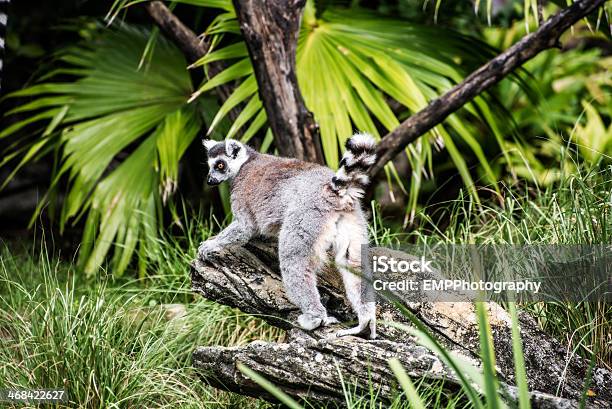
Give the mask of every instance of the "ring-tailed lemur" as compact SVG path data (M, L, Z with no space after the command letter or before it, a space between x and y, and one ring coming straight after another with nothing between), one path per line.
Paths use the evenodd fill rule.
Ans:
M3 61L5 46L5 39L6 29L8 17L8 6L11 0L0 0L0 92L1 90L1 84L3 68Z
M280 268L287 297L302 311L297 323L306 330L337 322L322 305L317 287L317 273L327 260L328 250L333 252L335 263L342 276L347 297L358 318L357 327L339 331L336 336L358 334L369 328L369 337L373 339L376 335L375 303L362 300L362 278L353 271L361 266L361 246L368 243L367 223L359 203L368 180L366 171L375 161L375 140L368 134L356 134L347 141L345 154L336 173L326 167L298 160L262 154L237 141L229 139L223 142L204 140L209 165L208 184L215 185L227 180L231 181L231 206L234 217L232 223L219 234L201 244L197 252L202 258L229 245L246 243L251 237L258 235L278 237Z

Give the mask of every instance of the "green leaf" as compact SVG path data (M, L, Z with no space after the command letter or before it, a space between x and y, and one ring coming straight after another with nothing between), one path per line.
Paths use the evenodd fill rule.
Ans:
M238 116L232 124L227 134L227 138L232 138L241 127L246 123L260 111L262 107L261 101L259 101L259 97L255 94L242 110Z
M218 110L209 127L208 134L211 134L217 127L223 118L236 106L244 101L257 92L257 83L254 75L250 75L239 85Z
M232 59L235 58L248 57L248 51L245 44L243 42L239 42L226 47L216 51L211 52L207 54L188 67L193 68L214 62L216 61Z
M191 96L190 101L192 101L201 94L214 88L240 78L248 75L252 72L252 68L248 59L244 59L227 68L227 69L216 75L206 82Z
M288 407L292 409L302 409L302 406L279 388L277 387L262 376L261 375L242 364L238 364L237 366L240 371L246 376L255 382L276 398L280 402Z
M35 134L35 138L24 137L12 148L14 152L24 152L18 168L34 159L47 149L56 149L59 153L57 169L52 176L52 191L58 190L58 180L67 175L68 189L60 216L60 229L85 217L83 243L79 252L79 265L92 275L104 264L112 248L113 257L109 262L114 274L119 275L128 267L139 244L141 250L153 251L162 215L161 207L174 191L178 178L178 162L200 128L199 104L187 104L187 99L192 92L190 78L185 69L186 64L181 52L161 38L157 38L153 48L148 32L127 26L96 34L90 42L85 42L59 53L55 71L69 70L78 77L71 82L43 82L13 93L10 98L35 97L7 114L26 113L30 115L3 130L1 136L13 135L16 131L32 125L44 125L42 135ZM142 56L146 49L147 65L140 66Z
M522 346L522 341L520 335L520 325L516 309L516 303L513 301L508 301L508 307L512 322L512 343L516 383L518 390L518 399L519 409L530 409L531 407L524 356Z
M233 6L231 1L227 0L171 0L177 3L182 3L197 6L211 8L217 8L225 10L229 12L233 12L234 10Z
M413 383L408 375L405 371L400 362L397 358L393 358L389 360L389 365L398 381L402 387L410 404L413 409L425 409L425 403L421 398Z
M387 324L413 335L419 343L433 352L452 370L457 378L460 385L465 392L473 407L479 409L484 409L483 403L479 397L478 391L474 388L473 383L476 383L481 389L484 382L478 369L468 362L463 360L455 354L445 349L420 320L398 300L393 303L407 319L415 326L411 327L395 322L389 322Z
M267 120L267 115L264 109L262 107L259 112L252 122L247 130L243 134L241 140L243 143L247 143L255 134L258 131L264 126ZM264 150L266 140L262 144L262 151L266 152L267 148ZM271 132L269 136L272 136Z
M175 191L178 183L179 163L182 156L195 137L200 128L200 122L196 116L195 110L190 107L186 107L166 116L163 123L159 125L155 133L158 158L157 171L160 175L162 199L164 204Z
M494 348L490 326L488 322L486 306L485 302L476 302L476 310L478 319L481 353L481 357L483 364L483 373L484 377L485 393L487 400L487 407L491 409L497 409L504 406L500 399L498 390L497 373L495 366L495 359Z

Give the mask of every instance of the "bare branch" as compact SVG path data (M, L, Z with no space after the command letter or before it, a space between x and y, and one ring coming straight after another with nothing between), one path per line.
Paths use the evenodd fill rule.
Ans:
M145 8L151 17L169 39L170 39L178 46L191 64L206 54L210 46L208 39L200 40L193 31L182 23L167 7L162 1L153 1L145 4Z
M562 10L542 24L536 32L526 36L513 46L478 69L442 96L431 101L427 107L413 115L384 137L378 146L378 160L370 170L370 175L375 175L382 170L386 163L390 161L409 144L440 123L450 115L481 93L500 81L527 61L542 51L557 46L560 35L580 19L604 4L606 0L578 0L569 7Z

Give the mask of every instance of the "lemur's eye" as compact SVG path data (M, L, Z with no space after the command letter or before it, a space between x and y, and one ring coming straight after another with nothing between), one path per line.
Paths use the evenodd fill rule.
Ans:
M220 162L216 164L215 168L218 170L223 170L225 168L225 164L221 162Z

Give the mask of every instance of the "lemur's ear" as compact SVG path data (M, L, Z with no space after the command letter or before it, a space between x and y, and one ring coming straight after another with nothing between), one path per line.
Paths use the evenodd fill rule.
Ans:
M219 142L209 139L205 139L202 141L204 148L205 146L206 151L209 151L212 147L218 143Z
M227 139L226 142L225 149L226 147L226 155L234 159L236 159L240 151L243 147L241 143L235 140L231 139Z

